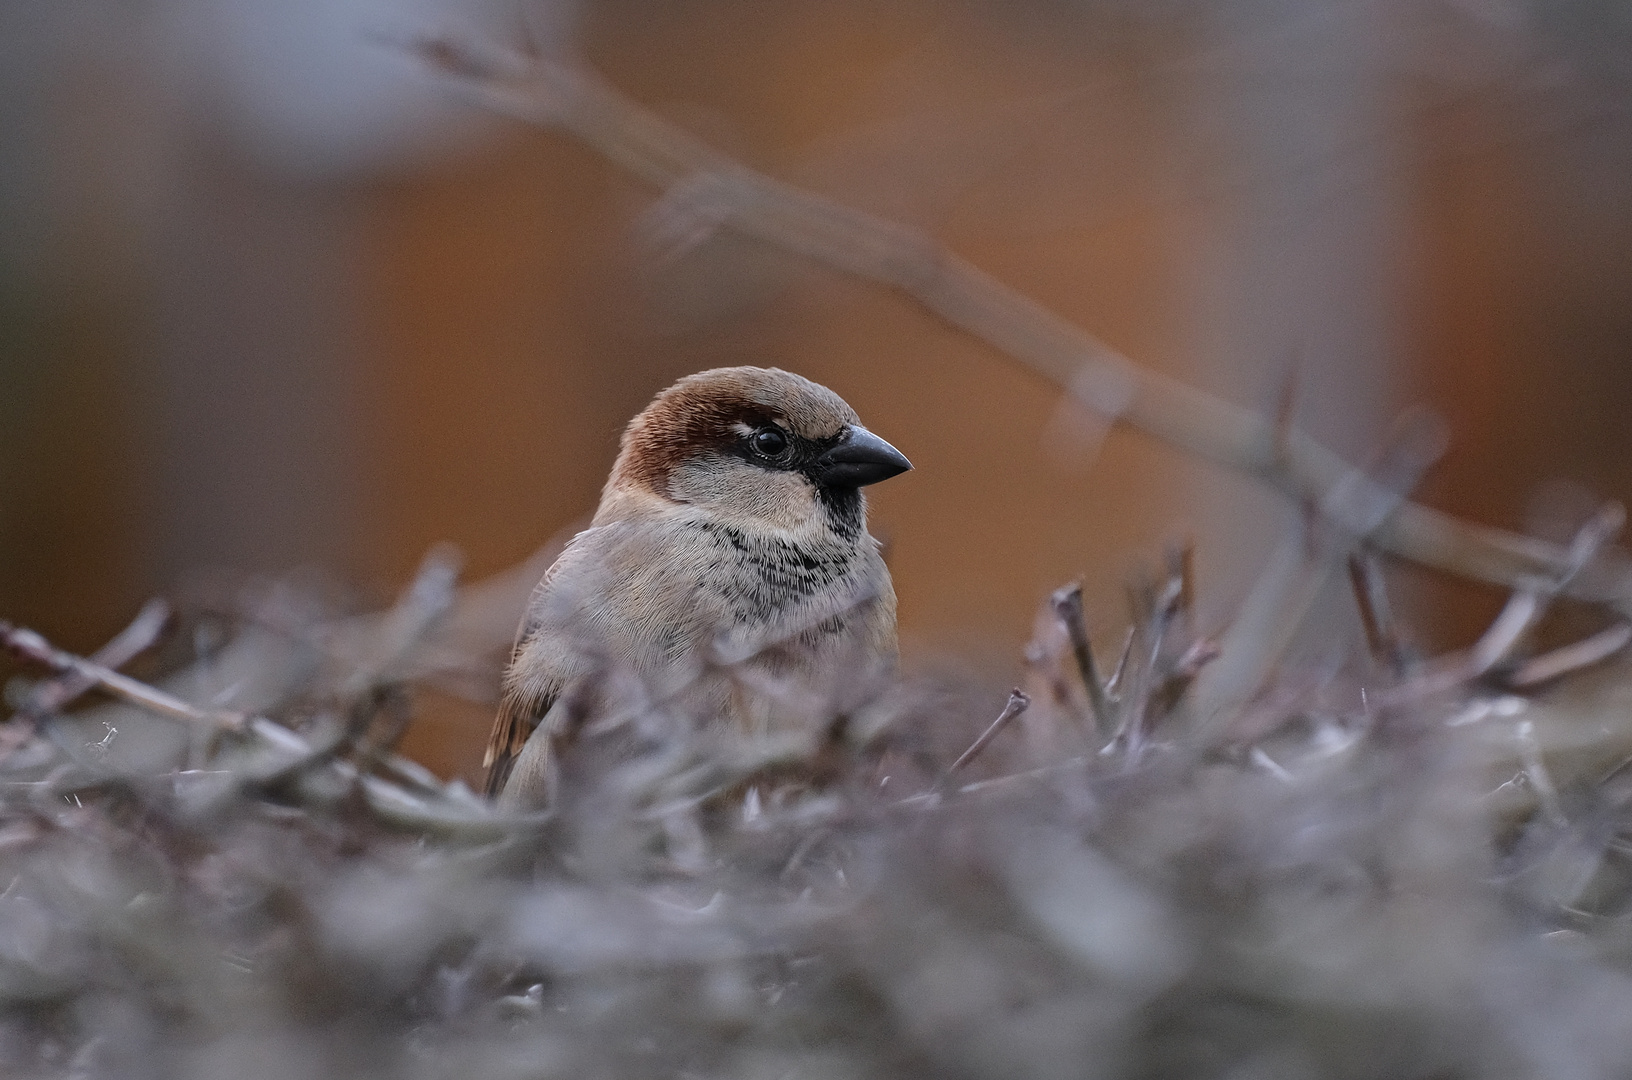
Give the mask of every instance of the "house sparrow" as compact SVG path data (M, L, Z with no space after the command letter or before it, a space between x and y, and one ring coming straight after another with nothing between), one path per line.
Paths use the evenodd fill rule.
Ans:
M877 542L866 530L863 488L912 468L905 456L861 425L854 410L831 390L789 372L745 366L712 370L680 379L630 422L592 524L571 541L537 586L522 622L485 759L488 793L513 810L544 806L558 788L562 753L608 686L611 671L637 676L651 699L682 703L695 722L751 733L806 729L826 718L811 716L811 703L838 681L861 682L892 667L896 656L896 597Z

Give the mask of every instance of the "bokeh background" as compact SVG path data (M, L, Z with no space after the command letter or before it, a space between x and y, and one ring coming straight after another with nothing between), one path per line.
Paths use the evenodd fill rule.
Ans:
M722 363L774 363L831 385L917 463L917 472L874 490L874 530L889 539L909 657L1012 669L1045 592L1082 574L1095 635L1115 637L1127 575L1177 537L1197 541L1204 604L1223 617L1293 512L1249 483L1123 431L1105 440L1048 385L894 295L726 236L676 256L653 250L641 228L655 196L571 139L474 114L379 38L431 25L577 51L636 99L770 174L916 225L1133 358L1247 405L1272 411L1293 386L1298 419L1355 457L1373 450L1402 406L1421 402L1448 419L1452 448L1420 493L1438 507L1505 527L1550 528L1549 506L1632 496L1632 8L1618 0L827 0L595 0L550 4L468 0L9 0L0 7L0 612L81 651L97 646L148 597L216 569L262 574L316 566L383 599L403 583L428 545L453 540L475 577L515 564L591 511L625 420L677 375ZM1500 598L1406 574L1400 583L1425 641L1465 640ZM481 708L449 705L414 732L410 749L446 772L470 772L487 729Z

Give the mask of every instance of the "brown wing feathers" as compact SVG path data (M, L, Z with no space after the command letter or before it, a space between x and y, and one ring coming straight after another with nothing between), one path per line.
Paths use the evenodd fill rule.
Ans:
M483 767L487 770L484 789L488 796L495 797L502 791L517 758L552 703L551 698L532 702L514 689L507 689L502 697L498 715L491 733L484 756Z

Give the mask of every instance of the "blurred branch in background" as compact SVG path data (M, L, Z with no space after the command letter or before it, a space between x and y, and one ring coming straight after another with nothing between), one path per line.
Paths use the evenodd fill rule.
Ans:
M842 270L898 288L937 315L1013 357L1096 410L1211 461L1262 479L1301 504L1318 507L1339 528L1385 551L1452 573L1516 589L1533 588L1537 582L1563 581L1566 594L1632 615L1632 562L1618 551L1577 573L1566 547L1457 519L1419 504L1397 499L1302 430L1276 424L1157 372L1138 366L1078 328L917 232L757 174L636 104L579 65L440 35L413 43L419 54L473 100L496 112L576 136L663 192L659 229L676 244L693 244L718 228L731 228ZM1369 508L1380 505L1388 510L1374 518Z

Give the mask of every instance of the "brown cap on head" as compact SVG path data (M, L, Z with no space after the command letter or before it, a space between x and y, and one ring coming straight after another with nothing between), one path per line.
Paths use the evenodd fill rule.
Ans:
M781 421L790 433L813 441L835 440L860 421L853 409L832 391L801 376L783 370L746 366L713 369L686 377L660 393L626 428L611 482L615 484L635 482L663 494L670 471L699 452L724 447L741 437L741 429Z

